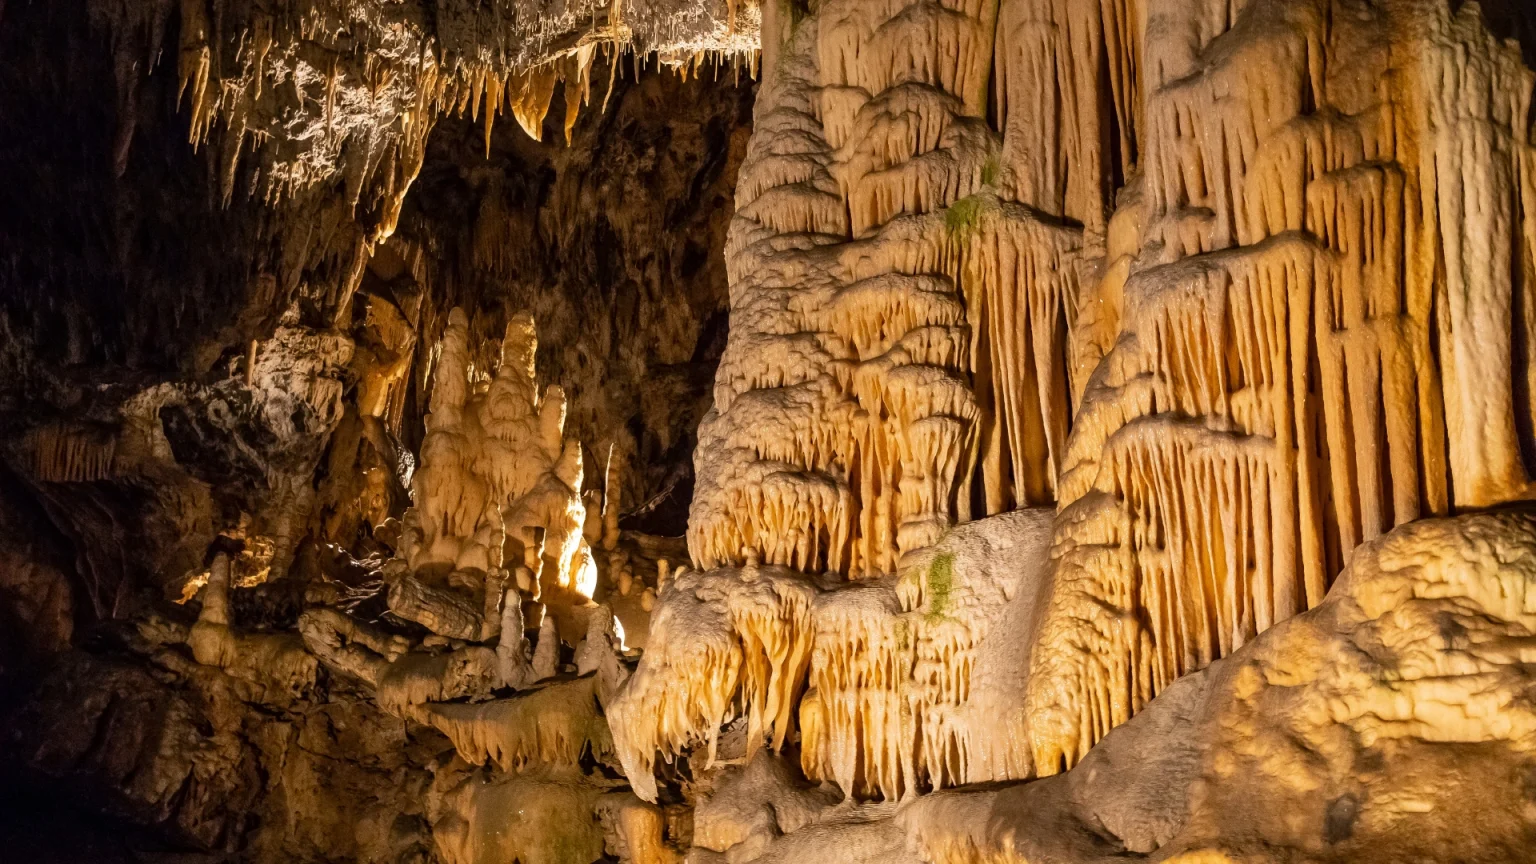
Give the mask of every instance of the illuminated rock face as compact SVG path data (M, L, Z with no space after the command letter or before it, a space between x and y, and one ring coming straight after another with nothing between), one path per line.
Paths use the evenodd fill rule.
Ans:
M467 318L455 309L440 345L420 464L411 481L415 507L404 514L401 550L411 578L493 579L503 567L516 574L517 586L537 601L544 587L565 593L564 602L592 597L597 575L592 553L582 533L588 515L580 494L583 470L580 443L564 440L565 392L553 385L540 396L535 378L536 335L531 317L517 315L507 326L498 366L487 381L477 382L469 362ZM457 626L465 633L435 631L456 638L482 638L498 626L489 618ZM394 601L398 592L391 590L391 608L404 617L416 619ZM494 599L485 602L490 610L499 606Z
M1536 518L1524 511L1417 521L1362 545L1319 607L1274 626L1230 657L1173 684L1139 715L1110 733L1070 771L1044 780L990 791L946 792L923 799L901 817L910 835L935 862L1141 859L1172 861L1451 861L1472 855L1492 860L1518 860L1529 815L1524 790L1532 742L1530 704L1519 681L1533 627L1531 592L1536 586Z
M426 433L411 488L413 503L400 520L399 555L382 566L389 612L430 632L421 641L385 631L333 608L311 607L298 621L306 645L331 671L371 686L379 708L445 735L457 757L437 773L425 805L435 851L448 864L495 864L513 859L534 864L585 864L613 846L638 864L668 861L673 854L659 808L623 794L604 708L629 674L619 657L624 646L612 612L591 602L598 574L586 533L602 535L601 513L590 519L583 500L580 443L564 438L565 395L556 385L539 394L535 375L536 333L531 316L514 316L505 331L494 370L477 372L470 361L468 317L455 309L436 352ZM189 639L200 662L229 666L222 657L258 637L223 636L199 623ZM574 647L573 666L561 662L562 635ZM538 630L537 647L531 650L524 628ZM515 831L506 826L508 812L518 813Z
M608 638L614 617L594 615L591 600L598 572L583 531L588 517L579 491L582 485L580 444L563 438L564 392L553 385L540 397L535 378L536 335L532 318L517 315L508 325L494 374L478 380L469 362L467 318L455 309L439 346L420 465L412 477L412 505L400 519L399 555L381 566L391 614L426 629L437 644L420 646L329 608L311 608L302 614L299 627L311 650L334 671L376 687L381 708L417 718L417 706L467 697L485 698L494 688L526 686L554 674L560 619L571 643L576 643L575 621L607 624L588 634L591 645ZM526 657L525 624L540 630L542 656ZM619 670L605 670L611 688ZM449 654L435 650L443 644L455 646ZM602 666L602 651L588 665ZM539 617L526 622L525 610Z
M638 795L653 798L654 753L669 761L699 747L694 758L715 759L720 727L744 718L748 758L765 742L776 750L798 736L800 769L807 779L831 783L850 796L894 799L925 789L1026 775L1030 764L1024 704L1032 634L1047 584L1043 581L1052 521L1050 509L1033 508L959 526L928 550L912 555L897 576L846 583L815 581L783 568L757 565L683 574L663 585L652 620L651 639L635 674L609 709L617 752Z
M720 731L744 720L747 752L795 740L804 774L858 798L893 799L930 788L1060 773L1165 690L1323 600L1360 545L1411 521L1528 498L1536 405L1529 397L1531 288L1536 271L1536 151L1531 142L1533 76L1515 43L1493 37L1478 9L1410 0L1359 9L1321 0L1250 4L1146 3L833 3L764 12L765 75L727 252L732 284L732 338L716 380L715 409L702 425L688 543L697 567L660 593L647 655L614 707L615 743L639 795L649 796L656 757L714 760ZM999 605L963 608L951 642L932 626L936 556L974 521L981 536L1039 537ZM1012 680L975 682L993 628L1023 644ZM1054 524L1036 534L986 518L1032 504L1054 505ZM965 571L955 564L953 585L980 596L999 559ZM1452 651L1428 631L1398 634L1431 653Z
M93 621L113 623L17 712L28 765L69 780L96 772L127 807L198 845L267 860L390 860L454 864L983 862L1507 860L1527 857L1536 719L1527 697L1536 585L1535 408L1536 158L1529 54L1492 34L1508 10L1434 0L827 0L812 4L434 2L160 3L96 3L118 63L177 18L179 80L194 143L219 142L208 189L290 203L262 254L284 259L241 325L271 339L210 339L195 374L227 364L224 382L110 383L93 404L55 373L26 379L56 409L3 427L3 457L44 513L0 508L3 611L25 610L27 651L73 640L71 575L14 537L41 523L76 530L67 542L38 531L36 548L81 550ZM730 277L729 335L694 455L696 481L685 540L619 530L676 487L675 465L655 464L626 512L623 467L648 455L606 391L645 381L644 415L666 414L687 387L646 380L706 349L706 309L685 289L649 324L604 292L519 303L502 281L537 281L523 240L588 207L613 211L602 229L643 246L695 224L674 213L631 215L606 180L564 185L456 161L422 213L404 209L436 121L469 113L475 154L503 111L537 139L558 91L569 140L608 50L633 45L690 74L711 56L752 65L759 32L764 76L722 259ZM673 171L629 112L592 133L648 140L559 162L561 170L680 191L682 210L712 213L702 171ZM155 567L174 570L183 611L102 583L91 553L151 534L116 522L144 490L180 518L154 526ZM569 232L544 261L589 242L596 279L688 279L652 257L602 267L608 234ZM535 322L500 305L558 319L555 377L571 388L538 386ZM192 470L233 455L261 462L239 494L222 494ZM608 460L601 483L585 476L581 436L602 425ZM436 230L428 217L474 210L473 228ZM624 173L589 170L602 159L644 163ZM706 154L736 165L729 143Z
M738 181L737 211L726 253L732 282L731 337L716 380L714 413L702 425L696 460L700 482L689 521L690 550L700 567L743 563L749 552L765 563L863 577L893 572L900 554L932 544L950 524L1052 499L1070 413L1064 345L1075 311L1080 231L1058 226L1052 214L1020 206L1007 190L1006 143L986 122L994 22L989 8L926 4L826 3L780 50L760 92L754 138Z
M1031 732L1040 771L1075 762L1093 742L1177 678L1231 653L1273 624L1319 603L1357 545L1410 520L1527 496L1531 418L1528 325L1535 232L1529 116L1533 80L1516 47L1489 36L1476 10L1409 1L1342 17L1321 3L1256 4L1211 18L1199 4L1149 3L1141 59L1140 172L1112 222L1099 294L1117 297L1119 330L1085 387L1062 473L1055 587L1031 674Z
M1197 3L1150 3L1143 28L1170 36L1149 41L1115 6L1004 4L994 20L967 8L827 3L784 49L759 105L759 128L742 179L732 243L734 330L698 462L714 480L696 496L689 540L700 564L740 563L749 550L764 562L861 576L893 571L900 554L930 544L946 523L1059 497L1058 588L1035 683L1062 729L1036 731L1047 762L1104 732L1171 680L1231 651L1271 624L1316 603L1354 545L1417 516L1509 499L1526 488L1516 431L1531 413L1510 347L1532 246L1525 183L1531 73L1468 12L1453 16L1432 4L1398 4L1367 17L1336 22L1322 3L1278 4L1210 17ZM1057 80L1097 92L1060 105L1030 93L1041 63L1055 64ZM1467 137L1488 142L1451 178L1436 157ZM1101 215L1113 189L1087 180L1136 169L1107 225ZM1068 368L1079 369L1080 410L1068 441ZM1445 85L1457 49L1487 57ZM1423 47L1407 65L1384 49L1393 39ZM1001 136L981 119L987 94L997 98ZM1075 597L1123 610L1109 619L1073 606ZM1044 213L1080 221L1083 230L1045 228ZM1089 143L1115 140L1125 167ZM1066 670L1069 655L1104 668ZM1072 279L1078 258L1098 280Z

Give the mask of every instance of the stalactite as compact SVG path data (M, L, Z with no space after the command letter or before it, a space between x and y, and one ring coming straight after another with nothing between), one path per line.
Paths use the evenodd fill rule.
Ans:
M754 741L769 734L778 748L790 731L794 708L811 651L811 605L816 589L781 568L751 566L739 571L686 572L670 582L660 597L644 662L608 708L616 750L637 795L653 801L657 793L653 771L657 755L669 762L691 747L704 745L707 762L713 760L720 726L737 716L747 716Z
M507 0L497 0L484 10L447 12L436 32L424 27L419 12L397 3L375 8L326 0L312 0L284 13L258 8L237 12L206 0L181 0L178 70L181 97L190 112L189 137L194 144L206 143L216 120L228 131L220 155L226 200L233 192L241 153L256 156L257 192L271 202L340 177L354 206L365 196L379 199L372 241L388 237L398 216L399 202L419 169L427 132L441 113L468 114L484 123L487 147L497 114L508 109L530 136L538 140L556 82L566 83L566 137L590 94L590 73L598 48L651 50L661 65L686 74L711 59L717 67L757 53L758 4L733 0L704 4L683 29L673 20L649 14L622 25L602 3L584 2L530 16ZM270 145L276 137L291 151L299 140L306 142L295 154ZM298 136L291 126L296 120L314 127Z
M180 0L180 40L178 67L180 97L188 100L191 113L189 136L190 142L200 145L205 141L218 107L213 90L216 86L213 76L212 64L211 33L205 0Z
M1414 518L1526 495L1515 412L1531 410L1507 376L1528 362L1511 357L1511 317L1530 243L1515 178L1531 150L1527 123L1533 76L1507 46L1496 48L1475 14L1422 3L1342 22L1321 2L1250 6L1234 19L1167 2L1149 5L1149 22L1186 36L1145 45L1151 89L1144 99L1143 172L1102 286L1123 292L1119 337L1086 384L1062 476L1056 586L1031 673L1031 735L1040 771L1066 766L1177 678L1228 655L1277 622L1317 604L1356 546ZM1450 48L1389 54L1364 50L1410 19L1491 61L1470 72ZM1447 171L1443 142L1469 140L1468 122L1499 143ZM1460 213L1473 213L1486 242L1470 252ZM1262 38L1223 39L1234 26Z
M920 790L1028 776L1030 768L1022 705L1029 628L1050 536L1051 510L1037 508L954 529L935 546L906 560L900 576L843 583L810 584L787 570L757 566L682 575L660 593L646 656L610 710L617 752L638 795L654 799L654 752L669 760L699 745L712 754L720 726L745 715L748 754L765 743L779 748L792 718L798 720L801 767L809 779L834 783L850 797L896 800Z
M117 445L116 437L87 429L58 424L34 427L28 432L24 443L32 476L43 482L77 483L103 480L112 477Z
M607 722L599 712L594 688L597 678L590 676L571 681L552 683L514 697L481 703L451 703L426 705L420 712L423 721L447 735L465 761L478 765L492 763L504 773L517 773L532 765L576 766L584 754L605 762L612 756L612 742Z
M697 489L688 529L691 553L703 567L742 562L746 549L772 564L865 577L893 572L900 555L932 544L948 525L1015 506L1052 501L1071 408L1065 358L1067 335L1076 314L1079 231L1043 221L1036 210L1000 198L999 144L984 122L994 20L981 6L835 4L821 11L822 29L798 37L763 99L772 108L758 117L758 143L743 167L727 256L733 284L732 338L717 377L715 411L701 427Z
M1507 323L1533 270L1528 176L1530 75L1509 46L1496 46L1472 13L1418 3L1343 20L1322 0L1277 4L1149 2L1005 4L996 14L959 4L825 4L774 53L775 75L765 83L727 252L732 288L732 340L716 380L715 408L702 427L688 543L696 563L717 568L755 560L800 571L878 580L953 524L1026 504L1058 502L1053 591L1030 668L1028 732L1032 752L996 757L1008 772L1058 771L1177 678L1234 652L1272 625L1318 603L1355 546L1416 517L1526 494L1518 437L1530 400L1506 381L1474 391L1470 370L1526 370ZM897 795L912 787L986 775L970 767L965 728L928 711L958 689L942 652L919 662L889 629L904 613L837 619L835 593L817 599L813 656L799 712L805 770L861 795ZM1446 49L1390 53L1374 49L1411 21L1429 27ZM667 752L710 738L727 711L676 719ZM929 696L896 698L876 670L925 681ZM1473 74L1449 58L1459 50L1496 59ZM1459 158L1449 148L1472 138L1489 145ZM1474 244L1460 223L1470 219L1486 242Z

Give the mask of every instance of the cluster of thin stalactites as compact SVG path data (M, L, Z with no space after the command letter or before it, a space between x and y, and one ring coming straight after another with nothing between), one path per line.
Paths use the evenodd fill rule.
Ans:
M1028 695L1028 750L991 776L1059 771L1177 678L1235 651L1271 625L1319 603L1355 547L1408 520L1526 495L1519 437L1535 410L1517 377L1533 363L1511 311L1528 308L1536 237L1536 157L1528 127L1533 74L1468 11L1412 2L1344 22L1322 0L1221 9L1183 2L1003 4L994 19L955 2L937 27L906 3L825 3L776 55L742 176L729 248L734 328L701 439L689 545L702 567L770 565L875 580L956 523L1039 502L1061 507ZM864 796L985 775L967 768L919 767L925 753L945 752L882 675L907 678L886 631L858 640L855 627L781 640L814 644L797 715L806 770ZM1390 56L1356 49L1405 34L1393 25L1411 19L1436 34L1436 49ZM1468 134L1499 141L1456 171L1446 167ZM698 741L700 728L678 720L667 739L674 750ZM726 680L710 704L731 705L741 691ZM992 107L966 88L990 74ZM1458 57L1469 52L1491 59L1471 71ZM965 747L948 746L948 763L965 765Z

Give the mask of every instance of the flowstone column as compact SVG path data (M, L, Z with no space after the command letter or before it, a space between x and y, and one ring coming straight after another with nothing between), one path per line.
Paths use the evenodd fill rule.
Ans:
M766 32L790 34L771 47L726 253L731 287L730 341L717 374L714 409L701 425L688 538L693 563L707 572L682 573L660 592L650 642L636 674L611 710L616 747L638 794L655 796L654 765L701 747L711 759L721 726L746 717L748 747L779 746L798 728L805 773L859 796L895 798L918 789L1029 773L1023 761L1001 751L1024 734L953 719L969 715L971 658L1013 588L978 592L976 584L950 585L949 565L914 554L934 547L958 523L1054 500L1070 422L1069 334L1076 315L1084 237L1103 234L1105 150L1095 95L1104 72L1101 11L1068 4L1002 16L993 2L827 2L796 19L793 6L775 9ZM1086 89L1069 107L1030 98L1031 81L1050 80L1048 67L1067 67ZM1041 110L1072 132L1043 131L1029 120ZM1034 142L1049 146L1052 158L1024 164ZM946 604L979 593L990 599L959 610ZM959 584L982 575L985 564L954 579ZM952 657L955 668L937 668L935 657Z
M1021 505L1051 501L1069 416L1064 342L1075 310L1075 256L1082 234L1010 199L1014 176L1001 161L1003 142L988 122L998 8L989 2L850 2L828 2L794 28L760 97L756 130L740 179L728 253L732 290L731 339L717 377L715 408L701 428L689 542L695 562L705 567L744 563L750 553L765 563L859 578L891 573L902 554L931 545L949 525Z
M1094 296L1110 312L1079 333L1086 353L1105 353L1085 386L1061 480L1053 593L1034 656L1029 688L1036 769L1067 767L1173 681L1237 650L1270 626L1317 604L1358 545L1410 520L1460 507L1480 507L1528 495L1530 327L1533 232L1529 111L1533 80L1516 47L1492 38L1475 8L1406 0L1361 11L1327 0L1238 5L1159 0L1145 4L1145 30L1125 58L1144 87L1138 169L1110 226L1109 257Z

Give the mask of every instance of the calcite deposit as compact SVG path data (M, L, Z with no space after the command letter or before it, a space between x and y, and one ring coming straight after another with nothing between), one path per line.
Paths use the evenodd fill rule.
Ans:
M1536 719L1527 678L1536 657L1536 9L1518 0L624 0L253 0L0 4L1 163L16 178L0 212L0 786L0 847L41 861L397 862L401 864L1001 864L1524 861L1536 826Z

